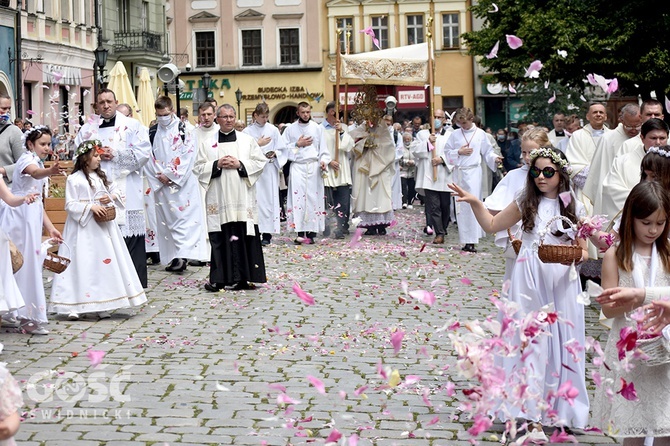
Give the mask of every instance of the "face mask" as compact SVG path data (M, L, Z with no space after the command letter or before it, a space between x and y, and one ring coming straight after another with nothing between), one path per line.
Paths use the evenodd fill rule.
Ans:
M164 127L168 126L170 123L172 119L172 116L170 115L166 116L157 116L157 120L158 124Z
M506 136L504 134L501 134L497 135L497 140L500 141L504 141L506 140Z
M434 119L434 126L436 130L442 126L442 122L441 119Z
M10 116L7 112L7 114L0 115L0 123L5 123L9 121L10 120Z
M410 146L410 142L404 142L404 144L405 148L409 148Z

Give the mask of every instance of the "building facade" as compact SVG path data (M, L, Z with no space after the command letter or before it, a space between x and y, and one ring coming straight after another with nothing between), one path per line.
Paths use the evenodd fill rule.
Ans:
M16 67L15 63L16 51L16 39L15 26L17 14L15 9L11 9L8 5L0 5L0 39L3 43L3 50L6 46L7 51L0 51L0 93L8 95L12 100L13 105L15 102L15 77ZM16 117L16 111L13 106L12 117Z
M469 0L433 0L331 0L325 2L327 26L324 48L328 48L329 77L328 82L329 99L334 98L335 84L335 57L338 41L337 29L344 31L339 36L339 42L342 53L348 52L352 54L374 51L377 47L370 35L360 32L366 28L372 30L379 44L380 50L427 42L427 35L431 34L434 50L434 89L435 107L451 112L462 106L474 107L473 62L459 36L470 29ZM377 90L380 101L392 94L398 100L395 121L420 115L428 123L430 111L430 96L428 86L390 86L378 81ZM346 85L340 85L340 97L343 98L346 89L348 101L352 100L362 80L348 80ZM432 27L427 26L432 18Z
M208 94L220 104L229 103L238 108L241 119L251 122L251 113L258 103L265 101L270 109L270 122L293 122L297 104L302 101L310 102L317 112L326 106L323 101L325 80L321 39L323 0L167 0L169 46L173 61L181 70L180 78L184 85L180 106L190 109L193 123L198 102L193 102L194 95L202 85L202 76L207 73L212 77Z

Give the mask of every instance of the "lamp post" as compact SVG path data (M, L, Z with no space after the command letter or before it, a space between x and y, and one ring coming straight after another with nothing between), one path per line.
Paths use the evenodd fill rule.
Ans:
M108 50L100 45L94 50L95 59L96 61L96 65L99 70L99 76L96 83L97 88L104 88L104 72L106 64L107 64ZM96 96L97 98L97 91Z
M211 75L208 74L210 73L206 73L201 77L202 85L203 90L204 88L205 94L205 100L207 100L210 86L211 86Z
M237 102L237 105L238 119L240 119L240 107L243 94L239 87L238 88L235 93L236 98Z

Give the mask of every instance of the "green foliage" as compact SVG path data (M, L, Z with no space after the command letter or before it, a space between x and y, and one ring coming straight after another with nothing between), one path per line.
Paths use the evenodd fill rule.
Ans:
M656 90L660 97L670 86L670 36L666 31L670 25L670 2L654 0L555 0L551 1L531 0L482 0L471 8L476 17L484 19L482 30L465 33L463 37L472 55L486 56L499 40L498 58L488 59L482 56L480 63L498 81L508 84L520 84L529 81L524 76L525 70L534 59L543 62L540 79L572 86L577 91L586 87L583 81L588 73L596 73L608 78L618 77L620 88L627 93L647 95L650 90ZM506 34L515 35L523 40L523 46L513 51L506 43ZM567 51L567 57L560 56L558 50ZM492 13L494 1L500 10Z
M557 113L585 115L587 111L587 103L580 99L581 93L578 89L574 89L554 83L545 90L543 82L537 82L530 84L524 84L518 91L519 95L523 97L524 105L520 111L526 115L523 119L524 122L534 122L549 128L553 127L552 123L553 115ZM553 103L549 104L548 100L555 92L556 98Z

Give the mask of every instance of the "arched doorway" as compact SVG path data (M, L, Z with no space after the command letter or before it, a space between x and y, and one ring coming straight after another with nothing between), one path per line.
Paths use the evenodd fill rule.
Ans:
M294 122L297 118L297 105L285 105L277 110L274 114L274 116L272 119L273 124L277 125L283 123L290 123Z

